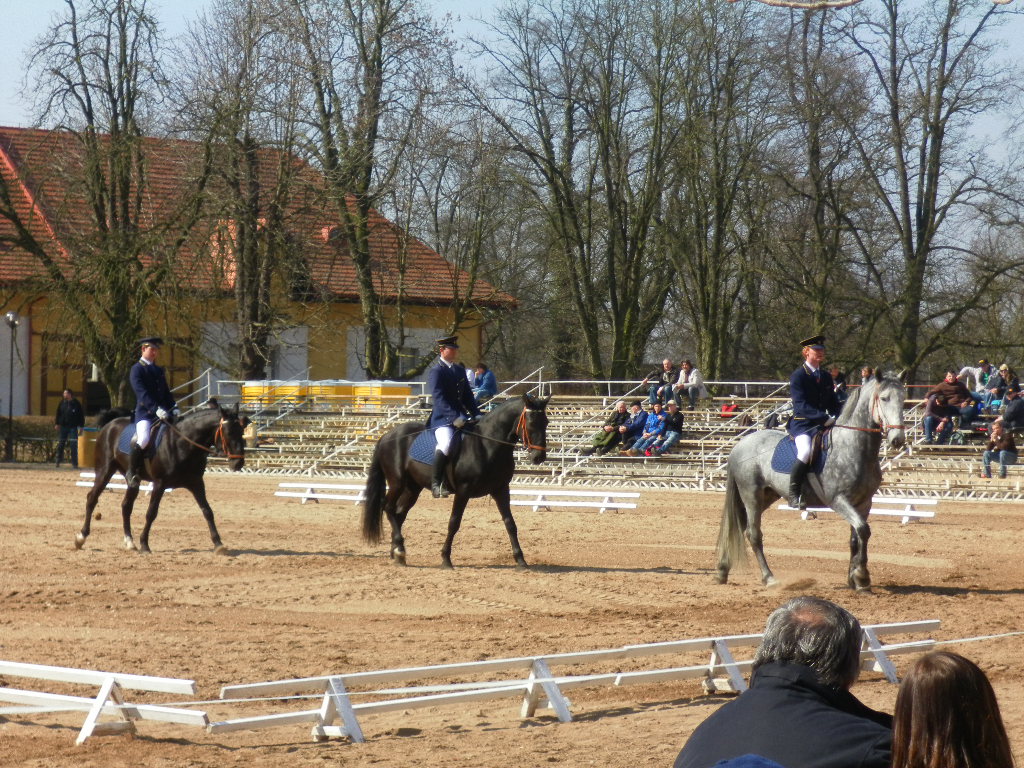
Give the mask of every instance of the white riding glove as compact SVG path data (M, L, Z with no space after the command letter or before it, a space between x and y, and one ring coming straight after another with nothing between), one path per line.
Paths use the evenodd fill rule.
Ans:
M169 414L166 410L161 407L157 407L156 414L158 419L166 421L168 418Z

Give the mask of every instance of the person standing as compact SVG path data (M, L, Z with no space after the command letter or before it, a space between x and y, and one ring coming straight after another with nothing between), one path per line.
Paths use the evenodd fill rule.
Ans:
M809 472L814 437L825 427L833 424L841 409L836 395L834 382L831 376L822 366L825 359L825 337L820 335L801 341L804 363L793 372L790 379L790 393L794 412L787 428L796 445L796 459L790 475L788 505L796 509L806 509L803 497L803 485Z
M55 427L59 432L58 444L56 449L55 466L59 467L63 459L65 446L70 442L70 455L72 468L78 469L78 437L85 423L83 409L79 400L75 398L71 389L64 389L62 400L58 406L55 418Z
M170 422L179 414L175 401L168 384L165 371L156 361L164 340L158 337L148 337L138 341L141 349L140 358L130 370L129 380L136 397L135 421L136 429L136 439L130 454L128 471L124 477L129 488L139 488L145 452L151 438L153 422L158 420Z
M432 409L427 428L433 429L437 443L435 451L432 472L431 490L434 498L444 498L450 495L445 483L445 474L455 430L459 429L479 417L480 413L471 390L465 367L456 361L458 353L457 335L436 340L440 355L428 371L427 384L432 396Z

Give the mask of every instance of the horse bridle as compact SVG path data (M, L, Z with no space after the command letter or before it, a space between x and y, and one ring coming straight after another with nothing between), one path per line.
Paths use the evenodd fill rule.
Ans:
M514 434L522 439L524 446L527 450L535 450L546 451L546 445L534 445L530 439L527 421L527 415L528 407L524 406L519 418Z
M221 418L214 436L214 448L201 445L184 434L179 430L169 421L164 420L164 422L174 433L193 446L212 454L219 446L227 459L244 459L244 454L232 454L229 448L228 437L224 427L227 419Z

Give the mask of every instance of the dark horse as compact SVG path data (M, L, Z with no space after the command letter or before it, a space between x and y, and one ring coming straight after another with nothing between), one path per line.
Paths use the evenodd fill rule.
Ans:
M829 506L851 525L848 582L850 587L865 591L871 588L867 564L867 548L870 530L867 520L873 497L882 480L878 455L883 437L894 447L900 447L905 439L903 417L905 390L902 382L894 378L884 378L879 374L854 391L847 401L831 433L831 446L821 473L809 475L805 496L809 506ZM772 469L772 455L777 445L789 436L777 430L762 430L742 438L729 455L726 495L719 535L717 581L725 584L732 565L743 561L745 549L743 538L745 532L760 567L764 585L774 583L774 578L764 556L761 523L762 513L777 499L786 495L790 475Z
M128 488L121 504L125 547L147 553L151 552L148 541L150 529L157 516L162 494L169 488L186 488L192 493L207 522L215 549L218 554L227 554L215 525L213 512L207 500L203 476L210 454L219 452L228 458L230 469L239 471L244 463L244 443L243 432L248 419L239 417L237 407L233 408L206 409L187 416L178 423L159 427L165 433L141 474L144 479L151 480L153 485L144 527L137 548L133 540L130 521L134 503L139 493L139 488ZM116 471L126 472L130 458L117 450L122 431L134 428L131 419L122 415L124 411L116 408L101 415L99 424L102 428L97 437L95 459L95 481L87 496L84 527L76 536L75 547L80 549L89 535L92 514L102 492Z
M446 483L455 493L446 539L441 552L443 567L452 568L451 551L454 538L459 529L464 511L470 499L490 495L497 505L508 534L517 567L526 567L510 505L509 485L514 472L514 446L521 438L534 465L546 459L547 398L540 399L524 394L522 400L514 399L506 402L482 418L476 426L464 428L457 455L449 466ZM369 469L362 518L362 530L365 541L376 543L382 539L382 515L386 513L391 527L391 556L400 566L407 563L401 527L422 490L431 486L431 466L414 460L408 455L414 440L425 428L423 423L406 423L391 430L377 443Z

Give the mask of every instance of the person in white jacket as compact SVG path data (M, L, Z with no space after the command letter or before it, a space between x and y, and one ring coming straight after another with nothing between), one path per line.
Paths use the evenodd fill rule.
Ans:
M684 393L688 399L688 410L694 410L699 399L708 397L708 392L706 388L702 374L693 365L691 360L685 358L680 365L680 374L674 390L675 398L679 407L683 409L682 397Z

